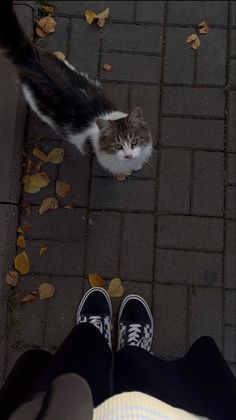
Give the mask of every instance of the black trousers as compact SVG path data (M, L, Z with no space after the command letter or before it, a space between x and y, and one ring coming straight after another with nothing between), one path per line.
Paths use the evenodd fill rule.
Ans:
M75 327L54 356L43 350L30 350L19 358L8 377L0 392L0 420L7 419L14 410L24 401L30 399L30 395L46 389L55 378L65 373L76 373L85 378L91 390L95 407L112 395L126 391L142 391L176 407L184 409L196 414L208 417L213 420L236 420L236 381L215 343L210 337L203 337L197 340L183 358L170 362L161 360L142 349L135 347L125 347L113 356L109 347L100 332L93 326L89 324L82 324Z

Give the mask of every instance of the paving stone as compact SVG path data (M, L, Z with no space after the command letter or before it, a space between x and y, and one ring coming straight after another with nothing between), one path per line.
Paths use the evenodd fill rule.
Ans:
M186 251L156 249L155 272L155 281L158 283L162 283L183 285L221 286L222 278L222 255L219 253L210 253Z
M186 216L175 216L169 215L167 216L161 216L158 218L157 247L164 247L180 249L218 251L222 251L223 247L223 219L214 218Z
M224 356L227 361L234 362L236 361L236 330L235 326L227 326L225 327L224 338Z
M39 140L39 138L36 142L36 140L29 140L24 142L24 150L26 154L27 158L23 164L25 164L26 163L28 158L35 161L39 162L39 159L34 156L33 153L33 148L38 148L46 154L48 154L53 148L57 147L61 147L62 145L60 141L53 140L44 140L46 139ZM58 170L58 166L59 165L48 162L47 163L41 162L42 163L40 169L43 172L47 172L47 174L51 180L55 180L57 177ZM34 198L32 194L30 194L29 197Z
M108 98L116 105L118 109L124 112L128 112L128 100L129 86L120 84L112 83L104 83L103 85L103 89Z
M140 53L149 53L162 54L162 33L163 31L161 27L147 26L143 26L127 24L116 24L114 23L105 25L103 31L103 51L120 51Z
M141 214L125 214L123 222L121 251L120 272L121 277L133 280L143 280L152 281L152 274L154 258L153 250L154 238L154 227L155 221L154 216Z
M159 104L160 90L158 87L150 86L132 86L130 90L130 107L129 111L131 112L136 106L140 106L143 111L144 117L148 124L150 128L153 140L154 145L158 144L157 143L158 135L158 128L159 108Z
M222 90L215 88L202 88L180 87L163 87L163 114L170 114L199 116L224 117L224 93Z
M43 139L58 140L62 140L62 136L56 134L52 128L41 120L33 111L29 110L27 119L28 123L28 137L29 138L25 139L26 144L41 138Z
M154 211L155 191L155 182L152 180L147 180L129 179L123 182L119 182L113 179L107 178L93 178L91 186L90 207L94 209L108 209L144 211Z
M236 261L235 257L236 253L236 222L234 221L227 221L226 224L226 229L225 236L226 240L225 245L225 257L224 255L225 261L225 287L230 288L236 288Z
M224 154L219 152L218 153L212 152L200 152L194 152L194 162L193 187L192 208L191 210L192 214L214 216L223 216L224 210ZM217 189L216 186L216 178L217 180Z
M185 338L186 334L187 299L187 287L183 286L165 285L154 285L154 294L153 298L154 310L153 309L155 331L158 333L154 335L153 350L158 356L166 359L176 357L180 357L184 355L185 351L186 342Z
M86 232L86 211L81 209L76 208L72 210L65 209L61 207L55 210L49 211L41 215L38 214L39 206L32 206L30 216L26 216L23 210L21 214L20 221L21 226L28 223L31 224L31 229L27 232L24 235L26 239L40 240L69 241L81 241L85 240Z
M24 29L24 31L30 39L31 38L33 37L33 24L32 20L33 14L32 8L31 10L30 7L26 7L26 4L30 6L30 4L28 3L32 3L34 2L30 2L26 1L28 2L23 4L22 0L19 5L16 5L15 10L17 17L21 25ZM36 5L34 4L33 8Z
M232 363L229 363L228 366L229 366L231 371L236 378L236 364Z
M27 242L27 251L30 261L30 272L33 274L56 275L65 276L80 276L84 274L85 256L85 243L81 237L78 242L73 241L69 242L65 241L60 241L32 240ZM47 251L40 257L38 256L39 248L42 244L48 247Z
M230 33L230 53L231 57L235 57L236 55L236 30L231 30Z
M38 193L34 194L29 193L24 191L22 187L22 196L23 200L33 205L40 205L42 201L46 198L55 196L56 195L55 190L56 192L56 181L55 177L54 179L50 177L50 167L46 165L45 164L44 170L45 174L46 172L50 179L50 182L48 186L41 189Z
M194 343L199 337L204 336L211 336L216 342L220 349L222 348L222 292L220 288L192 287L190 291L189 310L189 334L190 344Z
M229 82L231 86L235 89L236 87L236 59L231 59L230 62L230 80Z
M236 152L236 91L232 91L229 96L229 100L228 119L228 150L234 152Z
M168 16L168 23L183 24L199 24L203 19L207 21L210 25L227 25L228 13L228 9L225 1L177 1L169 1Z
M227 155L227 159L228 177L228 184L235 185L236 185L236 155L234 154L229 154Z
M168 150L162 150L161 153L159 181L158 196L158 210L160 211L178 213L189 213L190 195L190 189L189 191L190 183L191 157L191 152L173 149Z
M37 45L46 49L51 52L60 51L64 53L67 57L68 40L69 30L69 26L70 22L68 18L59 17L55 17L56 25L57 23L55 32L44 38L40 39L40 40Z
M230 20L230 25L232 26L236 26L236 1L230 1L230 14L229 12Z
M216 120L195 119L183 118L166 118L162 118L162 128L161 133L162 137L161 139L162 145L170 146L185 147L196 149L211 149L224 150L224 121Z
M76 323L76 314L79 303L84 293L84 278L75 277L52 277L51 281L55 286L55 294L53 298L48 301L46 321L45 342L45 347L57 347L61 345L64 340L68 335Z
M228 218L232 219L236 219L236 187L234 186L228 186L226 190L226 194L225 213L225 217Z
M196 80L198 84L209 85L225 85L226 65L227 41L227 31L225 30L211 29L207 35L201 43L201 46L198 51L197 58L197 78Z
M17 361L25 352L25 350L12 347L9 347L7 351L6 365L4 379L5 381L13 367Z
M69 57L69 61L78 71L88 73L90 77L96 78L98 74L99 51L100 47L100 31L97 26L93 25L88 25L86 21L72 19L71 40L71 45Z
M193 84L194 78L194 65L195 59L193 51L186 42L187 38L191 32L191 28L167 28L166 35L166 48L165 52L164 75L164 83L183 84ZM194 30L192 28L192 33Z
M225 315L224 320L225 324L232 325L236 326L236 290L225 290L224 301L224 313Z
M91 223L89 229L87 249L87 254L86 273L97 273L108 278L116 277L118 274L119 246L120 231L121 225L121 215L113 212L95 212L91 211L89 216Z
M147 55L139 55L111 53L103 53L101 57L101 67L104 63L108 63L112 65L112 72L102 72L101 77L104 80L129 81L136 82L142 82L158 84L161 79L161 58L159 57Z
M158 23L163 24L164 22L165 8L165 1L151 1L145 2L141 1L137 1L136 20L137 22Z
M134 7L135 2L133 1L125 2L127 1L81 1L77 2L71 1L56 1L56 13L59 14L77 15L84 16L85 9L92 9L96 14L107 8L108 6L110 10L109 19L115 20L128 21L133 21Z

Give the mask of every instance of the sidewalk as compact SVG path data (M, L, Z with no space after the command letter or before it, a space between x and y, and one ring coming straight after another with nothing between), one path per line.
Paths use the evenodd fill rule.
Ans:
M21 278L15 292L27 293L46 280L55 284L56 294L52 299L34 302L22 307L19 315L21 320L17 323L8 316L8 330L6 346L6 357L1 368L5 376L16 359L26 348L43 347L53 351L59 346L74 324L76 308L84 291L88 289L87 273L99 273L107 282L116 275L122 279L126 294L139 293L150 303L154 315L155 327L154 353L169 360L182 356L193 342L201 335L209 335L214 338L233 371L236 372L236 271L235 267L236 215L235 209L236 193L236 105L236 20L236 1L182 1L79 1L49 1L56 5L55 18L57 25L55 33L41 41L40 45L52 51L60 50L65 53L68 61L78 69L101 79L108 96L125 112L140 104L151 128L155 145L152 163L126 181L119 183L106 173L89 157L84 158L70 145L65 143L31 113L27 115L24 131L24 147L28 150L39 136L44 136L36 145L46 152L61 144L65 150L65 159L61 165L47 164L44 169L53 181L37 194L24 194L19 197L20 169L20 128L7 135L5 125L8 120L11 131L15 125L17 95L8 95L15 100L1 110L1 129L5 140L0 159L5 162L7 172L2 177L0 212L4 235L1 256L4 262L4 273L10 268L15 251L13 244L18 224L17 210L22 199L32 204L32 215L27 218L24 211L19 213L19 223L31 223L33 228L26 234L27 250L30 260L30 274ZM74 211L61 208L38 216L38 208L43 198L54 196L56 179L70 183L71 189L65 202L75 205ZM88 25L84 18L84 12L88 7L98 12L107 7L111 8L109 18L102 30L96 25ZM202 20L209 22L210 32L201 38L200 48L195 52L185 41ZM14 84L8 80L8 66L0 69L0 86L10 92ZM36 255L40 243L47 245L49 250L40 258ZM20 6L27 14L31 13L30 2L22 1L26 6ZM114 297L113 301L115 314L122 299ZM102 69L102 64L112 64L112 72L107 72ZM8 221L12 213L13 222Z

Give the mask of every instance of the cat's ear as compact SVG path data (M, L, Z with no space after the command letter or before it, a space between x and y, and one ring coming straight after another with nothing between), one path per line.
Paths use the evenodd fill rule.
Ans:
M143 119L143 115L142 110L140 107L136 107L131 113L128 118L128 121L131 122L135 122L137 120Z
M112 121L103 119L104 118L96 118L96 123L99 129L103 135L107 135L107 136L113 133L115 128L115 124Z

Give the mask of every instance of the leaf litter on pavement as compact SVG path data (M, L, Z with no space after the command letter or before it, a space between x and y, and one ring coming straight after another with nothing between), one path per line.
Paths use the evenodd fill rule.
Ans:
M119 297L123 296L124 292L124 288L123 286L120 278L116 277L111 280L108 285L107 291L110 297ZM88 275L89 284L92 288L95 287L100 287L105 289L105 282L103 278L99 275L94 273L92 273Z
M199 23L196 29L196 32L198 33L194 33L190 35L189 35L186 41L187 43L191 44L191 48L195 50L197 50L200 46L201 42L199 36L197 35L206 35L209 31L209 26L207 22L205 21L203 21Z

